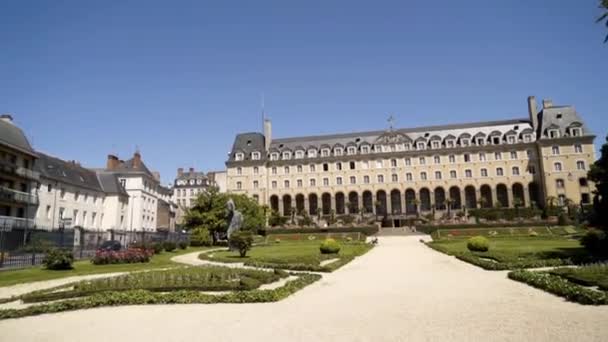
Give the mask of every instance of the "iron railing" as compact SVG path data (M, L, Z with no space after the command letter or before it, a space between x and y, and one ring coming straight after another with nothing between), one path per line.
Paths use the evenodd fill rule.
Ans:
M16 202L29 204L34 205L38 205L38 199L37 195L32 194L25 192L20 191L6 187L0 185L0 199L7 201L12 201Z

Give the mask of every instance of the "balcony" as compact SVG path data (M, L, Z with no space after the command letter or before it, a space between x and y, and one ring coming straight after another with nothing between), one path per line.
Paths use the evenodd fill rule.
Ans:
M16 174L22 177L32 180L39 181L40 177L40 173L23 167L17 167L15 171Z
M34 228L34 220L25 218L14 217L10 216L0 216L0 230L9 231L14 228Z
M5 201L22 203L32 205L38 205L38 196L34 195L24 192L19 191L6 187L0 186L0 200Z
M5 160L0 160L0 172L2 172L17 175L17 176L36 181L39 181L40 177L40 173L17 165L12 163Z

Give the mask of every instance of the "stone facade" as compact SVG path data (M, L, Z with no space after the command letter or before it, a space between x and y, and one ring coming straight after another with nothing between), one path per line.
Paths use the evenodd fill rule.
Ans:
M595 159L593 142L594 138L572 106L554 106L551 101L545 100L539 112L534 96L528 99L529 118L475 123L401 129L319 136L272 139L270 121L266 120L264 133L245 133L237 135L227 164L227 188L229 192L245 193L284 215L290 215L291 211L328 214L333 210L337 214L363 211L400 217L420 212L441 212L446 210L448 205L453 209L500 206L505 207L538 205L543 207L548 196L562 202L589 203L593 186L586 179L587 170Z

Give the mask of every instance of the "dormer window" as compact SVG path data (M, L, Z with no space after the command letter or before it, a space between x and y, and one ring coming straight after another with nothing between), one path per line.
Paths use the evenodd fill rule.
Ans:
M309 149L308 152L308 157L311 158L315 158L317 155L317 150L313 149Z
M523 137L524 142L528 143L532 141L532 135L530 134L525 134Z
M484 138L480 137L476 139L476 143L478 146L482 146L486 143L485 142Z
M343 149L341 148L335 148L334 151L334 155L337 156L342 156L343 154Z
M404 150L408 151L409 150L411 149L411 144L409 143L405 143L404 146Z
M418 142L417 145L416 144L418 150L424 150L426 147L426 143L424 142Z
M436 149L440 148L440 142L438 141L432 141L432 148L434 149Z
M577 136L581 136L582 134L582 129L579 127L573 127L575 128L571 128L570 131L571 136L575 137Z
M507 136L507 142L510 144L514 144L516 142L516 138L515 135L511 135Z
M321 150L321 156L324 157L329 157L330 153L330 149L326 148L325 148Z
M287 160L291 159L291 152L289 151L284 151L282 154L282 158L283 160Z
M274 152L270 154L270 160L274 161L279 159L279 154L278 152Z
M259 152L252 152L251 156L252 160L259 160L261 157L261 153Z
M300 150L299 150L295 152L295 157L296 159L300 159L304 157L304 151Z
M356 154L356 148L353 146L349 146L351 147L348 147L347 151L348 155L352 155Z
M367 146L362 146L361 148L361 152L362 154L366 154L369 153L369 146L365 145Z
M244 160L244 154L239 152L240 153L236 153L235 155L235 159L236 161L240 161Z
M446 140L446 147L451 148L453 148L455 145L455 143L453 139L449 139L451 140Z
M470 140L468 139L461 139L461 146L464 147L468 147L470 144Z
M559 130L555 129L550 129L549 131L548 129L548 134L550 138L559 138L560 134L559 136Z
M500 138L499 136L496 136L492 137L492 144L497 145L501 144L500 143Z

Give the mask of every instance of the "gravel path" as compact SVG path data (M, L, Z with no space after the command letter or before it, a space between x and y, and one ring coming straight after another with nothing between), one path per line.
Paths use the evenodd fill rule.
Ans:
M381 237L378 247L292 296L278 303L150 306L137 306L95 309L0 321L0 341L163 341L346 341L475 341L480 340L503 341L608 341L608 307L582 306L507 279L504 272L486 271L430 249L418 242L419 237Z

